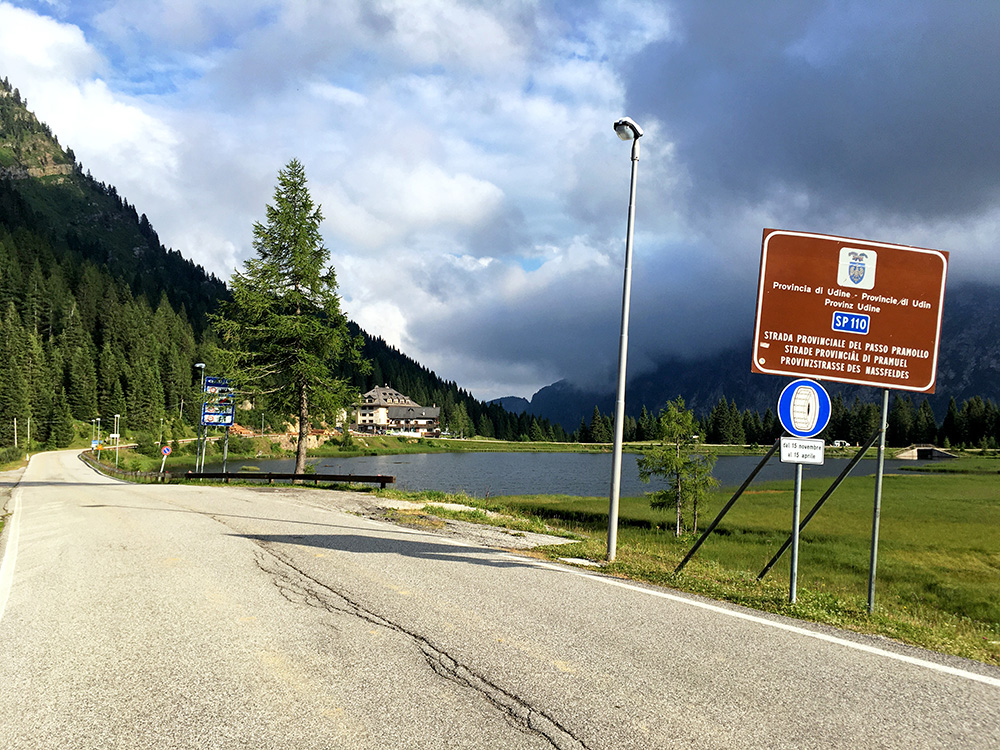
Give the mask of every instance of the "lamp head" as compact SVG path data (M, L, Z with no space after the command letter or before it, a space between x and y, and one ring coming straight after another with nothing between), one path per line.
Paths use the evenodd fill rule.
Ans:
M643 130L635 121L628 117L624 117L614 123L614 129L619 138L626 141L640 138L643 134Z

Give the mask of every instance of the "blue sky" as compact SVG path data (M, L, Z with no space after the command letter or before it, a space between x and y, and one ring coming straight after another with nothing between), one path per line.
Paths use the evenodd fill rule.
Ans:
M97 179L111 183L152 222L163 242L225 279L251 252L251 230L271 198L278 170L293 157L301 160L326 220L323 228L347 313L366 329L481 398L526 395L558 379L611 386L616 365L630 148L615 137L611 123L628 114L645 128L639 169L629 369L635 375L666 355L693 356L750 339L762 228L774 226L950 250L952 279L1000 280L996 248L1000 219L1000 4L993 0L811 1L688 0L676 2L458 2L454 0L0 0L0 71Z

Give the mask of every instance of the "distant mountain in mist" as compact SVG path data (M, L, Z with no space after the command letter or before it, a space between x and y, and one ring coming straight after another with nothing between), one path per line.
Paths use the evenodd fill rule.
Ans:
M936 390L934 395L912 394L917 403L926 397L939 420L943 417L951 397L958 403L977 395L1000 403L1000 287L980 284L965 283L952 285L947 291L943 318ZM662 361L653 370L629 379L626 392L626 413L637 418L643 406L655 414L669 401L679 396L700 416L705 416L722 397L735 402L739 408L763 412L775 408L778 396L790 378L754 374L750 372L751 342L748 337L746 344L692 360L675 358ZM605 414L614 414L614 390L583 389L563 380L540 389L530 400L508 398L501 400L509 410L522 410L560 425L568 431L576 429L582 420L590 421L595 405ZM824 382L831 393L839 393L850 403L856 396L864 402L878 399L879 388Z

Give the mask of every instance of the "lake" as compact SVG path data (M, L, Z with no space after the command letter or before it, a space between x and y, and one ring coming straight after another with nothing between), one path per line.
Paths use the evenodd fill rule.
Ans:
M558 494L601 497L609 495L612 465L612 454L572 453L485 453L442 453L366 456L347 458L325 457L308 459L318 473L347 474L386 474L396 476L396 488L406 490L434 490L465 493L478 497L527 494ZM723 456L718 459L713 472L723 487L738 487L760 461L760 456ZM622 464L621 496L640 496L663 485L643 483L639 480L635 454L624 453ZM229 461L228 470L234 472L244 465L257 466L261 471L290 472L295 468L293 459L267 460ZM776 454L756 478L755 483L772 480L794 480L794 465L780 463ZM836 477L850 460L845 458L827 459L823 466L804 465L804 478ZM875 460L865 459L853 470L852 476L873 476L878 468ZM929 462L921 461L886 460L886 473L897 471L902 466L916 466ZM221 463L206 465L206 471L221 471Z

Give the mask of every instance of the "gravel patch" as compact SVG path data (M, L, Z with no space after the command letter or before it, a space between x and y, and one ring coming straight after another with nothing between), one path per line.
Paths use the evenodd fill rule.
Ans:
M254 490L260 492L292 493L299 500L337 509L354 514L411 528L418 525L399 522L391 511L419 511L428 505L454 510L483 511L475 507L454 503L418 502L378 497L366 494L336 490L319 491L285 487L267 487ZM507 529L502 527L436 517L427 515L427 519L433 519L434 525L419 524L421 531L449 537L473 545L506 550L526 550L541 546L571 544L574 540L551 535ZM503 517L490 511L484 511L489 515Z

